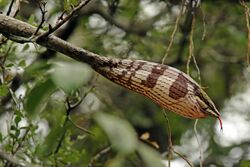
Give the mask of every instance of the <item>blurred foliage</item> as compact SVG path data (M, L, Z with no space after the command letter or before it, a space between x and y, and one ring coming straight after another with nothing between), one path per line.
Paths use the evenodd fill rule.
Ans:
M45 166L75 166L90 167L105 166L110 167L163 166L162 161L181 161L181 164L188 164L179 156L169 151L170 145L167 131L168 127L167 121L160 107L144 97L114 84L95 73L87 66L74 61L61 54L31 43L21 44L8 40L0 44L1 83L0 88L0 148L7 153L30 163ZM139 59L161 62L171 38L175 23L181 8L179 1L145 0L93 0L86 6L63 27L54 34L78 46L104 56ZM196 9L195 15L196 19L193 36L194 44L194 53L201 75L201 84L220 109L222 109L225 101L238 92L244 90L245 80L243 73L247 63L246 59L247 45L248 41L244 8L240 4L229 1L202 1L201 6ZM249 141L244 141L225 146L221 145L216 139L221 136L215 133L218 126L213 118L206 118L198 122L198 131L204 153L203 166L238 166L245 167L250 166L249 162L250 148ZM168 111L167 116L170 123L172 144L177 151L186 156L197 167L199 163L199 150L193 129L194 121L183 118ZM165 63L185 71L189 52L190 18L194 16L190 13L190 9L186 8L185 13L181 16L177 31L173 40L173 44ZM48 10L43 28L47 30L49 24L54 25L62 12L68 13L72 8L78 4L79 0L57 0L47 1L46 8ZM20 10L16 18L36 26L40 24L41 14L35 1L21 1ZM199 74L193 61L190 66L190 75L199 82ZM6 14L10 1L0 0L0 11ZM1 160L0 166L11 166L7 160ZM148 134L144 140L139 136Z

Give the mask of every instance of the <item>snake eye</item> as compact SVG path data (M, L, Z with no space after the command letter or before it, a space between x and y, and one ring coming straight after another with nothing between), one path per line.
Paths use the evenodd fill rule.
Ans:
M196 100L198 104L202 109L203 110L205 111L206 110L209 108L207 104L198 97L200 96L195 96L196 98Z
M219 117L220 115L216 108L215 107L213 103L210 99L206 94L205 92L201 90L200 93L202 94L198 94L201 96L195 96L196 98L196 100L198 104L202 110L204 112L215 117Z

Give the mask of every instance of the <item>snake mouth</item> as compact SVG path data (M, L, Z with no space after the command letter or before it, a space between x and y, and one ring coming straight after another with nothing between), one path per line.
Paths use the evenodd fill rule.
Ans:
M213 109L208 108L204 111L208 112L206 113L214 117L219 118L220 117L220 113L218 111L214 106Z
M208 108L207 110L206 108L206 112L210 115L217 118L219 120L220 128L222 131L223 129L222 122L220 113L218 111L214 106L214 110Z

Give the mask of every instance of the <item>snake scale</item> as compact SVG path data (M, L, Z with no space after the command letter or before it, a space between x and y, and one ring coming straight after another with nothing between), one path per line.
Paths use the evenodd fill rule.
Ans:
M220 118L220 114L212 101L199 85L191 77L177 69L169 66L152 62L140 60L119 59L115 58L104 57L75 46L53 35L49 35L48 37L36 41L37 44L44 46L48 48L64 54L74 59L88 64L96 71L110 80L131 90L139 93L149 98L161 106L184 117L196 119L199 118L203 118L208 116L212 116L219 119L220 125L222 130L222 123ZM37 28L30 25L22 21L0 14L0 33L7 35L5 36L14 35L29 38L35 33ZM45 33L41 29L38 34Z

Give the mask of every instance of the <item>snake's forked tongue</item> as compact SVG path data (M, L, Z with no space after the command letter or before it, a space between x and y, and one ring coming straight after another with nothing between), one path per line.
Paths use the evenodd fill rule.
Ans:
M223 131L222 121L220 116L218 116L218 118L220 125L221 131Z

